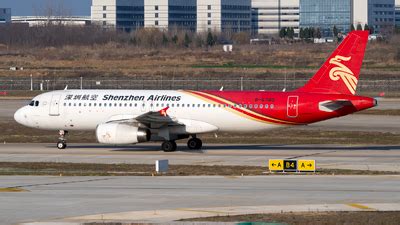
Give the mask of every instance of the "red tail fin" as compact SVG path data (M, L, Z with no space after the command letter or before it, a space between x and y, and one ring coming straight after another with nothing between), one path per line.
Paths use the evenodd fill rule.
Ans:
M369 31L353 31L348 35L310 81L303 87L297 90L303 92L337 94L345 94L354 95L356 91L360 71L368 39Z

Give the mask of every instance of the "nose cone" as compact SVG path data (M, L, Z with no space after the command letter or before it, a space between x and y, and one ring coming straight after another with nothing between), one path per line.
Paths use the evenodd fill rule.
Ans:
M24 112L24 108L21 108L17 110L14 115L14 120L18 123L22 125L26 125L25 124L24 120L25 121L23 110Z

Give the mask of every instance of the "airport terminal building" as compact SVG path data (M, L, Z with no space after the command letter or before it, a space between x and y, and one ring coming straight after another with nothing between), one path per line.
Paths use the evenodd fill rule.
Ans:
M299 6L299 0L252 0L252 24L254 33L261 34L275 34L279 32L282 28L287 27L293 27L298 34L300 17Z
M300 0L300 27L304 28L311 27L316 28L320 28L322 36L332 36L333 31L333 27L336 26L340 31L344 32L348 32L352 23L352 8L353 0Z
M251 0L197 0L197 31L200 32L214 31L219 32L251 32Z
M93 0L91 10L92 22L99 24L106 28L109 27L115 27L122 30L129 31L144 27L152 27L167 30L177 28L193 31L214 31L218 32L230 30L237 32L243 31L250 32L251 28L251 0L155 0L151 1L141 0Z
M319 28L325 37L332 36L334 25L342 32L349 32L352 24L356 27L360 23L363 27L367 24L377 33L392 29L396 24L400 24L400 12L395 10L395 0L150 0L92 0L91 15L92 23L98 24L106 28L115 28L129 32L143 27L152 27L167 30L176 28L200 32L214 31L219 32L250 32L254 34L277 34L281 28L292 27L297 34L300 28L312 27Z
M11 21L11 9L9 8L0 8L0 23L10 23Z

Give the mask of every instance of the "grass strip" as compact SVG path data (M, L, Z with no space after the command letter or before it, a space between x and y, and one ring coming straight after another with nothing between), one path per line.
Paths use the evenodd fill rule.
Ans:
M282 175L281 173L268 173L268 167L254 166L225 166L217 165L213 166L191 165L170 165L169 172L161 174L155 174L155 166L150 164L102 164L80 163L64 163L42 162L0 162L0 175L43 175L58 176L225 176L229 178L234 178L238 176ZM396 175L400 173L396 172L357 170L333 169L319 169L316 173L285 173L284 175L290 175L292 174L329 175Z
M222 216L199 218L179 220L181 221L200 222L242 222L251 221L243 224L250 224L258 222L257 224L264 223L262 224L275 223L291 225L336 225L340 224L363 225L374 225L378 224L391 225L398 225L400 220L400 212L395 211L387 212L370 211L366 212L360 211L362 212L317 212L295 213L286 213L264 214L255 214L231 216Z

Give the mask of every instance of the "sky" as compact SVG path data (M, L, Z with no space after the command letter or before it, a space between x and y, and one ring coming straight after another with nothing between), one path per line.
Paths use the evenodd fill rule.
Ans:
M0 8L11 8L12 16L38 16L43 15L45 16L49 14L47 9L51 8L56 12L64 12L63 14L67 16L71 15L72 16L90 16L90 12L91 0L0 0ZM63 10L56 10L61 9Z

